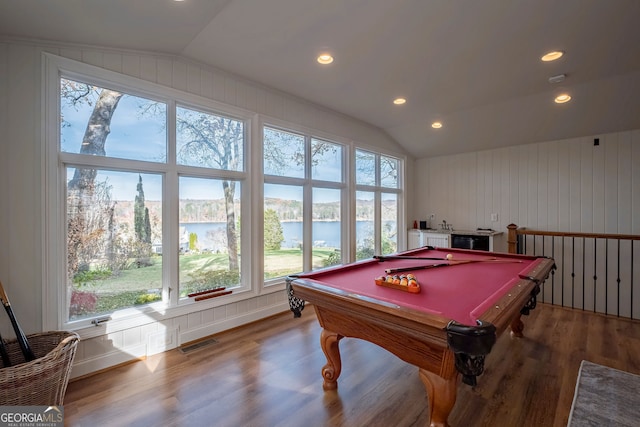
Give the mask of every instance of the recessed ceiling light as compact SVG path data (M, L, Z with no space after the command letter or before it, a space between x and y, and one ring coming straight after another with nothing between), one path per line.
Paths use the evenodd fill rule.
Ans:
M317 62L323 65L326 65L332 63L334 59L330 54L325 53L320 55L317 58Z
M542 56L541 59L542 61L547 62L556 60L563 56L564 52L562 51L551 51Z
M432 128L437 129L441 128L443 126L441 122L437 121L436 121L431 124L431 126Z
M559 103L559 104L568 102L571 100L571 96L568 94L564 93L557 96L556 97L554 100L555 103Z
M393 102L396 105L401 105L406 103L406 99L401 97L394 99Z

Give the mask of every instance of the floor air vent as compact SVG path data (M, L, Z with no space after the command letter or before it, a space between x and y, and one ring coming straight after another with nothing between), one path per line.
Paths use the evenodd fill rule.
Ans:
M179 351L185 354L189 353L208 346L211 345L216 344L218 341L214 339L205 339L207 340L200 341L193 344L188 345L180 347Z

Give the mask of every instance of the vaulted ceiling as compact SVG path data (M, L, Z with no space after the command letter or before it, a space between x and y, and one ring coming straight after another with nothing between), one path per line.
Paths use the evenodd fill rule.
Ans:
M640 0L627 0L186 0L178 2L171 0L0 0L0 35L151 51L183 56L235 74L341 112L383 129L411 154L419 158L640 128ZM540 57L551 49L566 53L555 62L541 62ZM334 62L321 67L315 60L321 52L331 52ZM570 93L572 100L565 104L555 104L552 99L560 92ZM567 75L561 83L549 83L550 76ZM408 101L399 107L391 102L399 96ZM430 126L436 119L444 125L438 130Z

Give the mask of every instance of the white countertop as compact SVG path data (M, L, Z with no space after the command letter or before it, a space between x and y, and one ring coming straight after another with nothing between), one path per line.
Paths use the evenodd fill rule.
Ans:
M437 229L410 229L410 231L414 230L428 233L441 234L471 235L485 236L494 236L499 235L504 233L502 231L498 231L485 229L479 230L469 230L455 229L451 230Z

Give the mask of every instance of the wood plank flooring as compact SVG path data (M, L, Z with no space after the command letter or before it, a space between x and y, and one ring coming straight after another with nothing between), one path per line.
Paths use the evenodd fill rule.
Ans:
M337 391L323 391L320 371L326 361L319 344L320 330L312 306L307 306L299 320L288 313L214 336L216 342L186 353L177 349L85 378L70 382L65 399L65 426L254 426L258 427L285 426L427 426L428 420L426 392L418 376L417 368L407 364L381 348L357 339L343 339L340 344L343 366ZM448 421L455 427L504 426L566 427L580 362L584 359L640 375L640 322L539 304L525 320L525 339L511 338L508 333L502 335L487 359L485 374L478 378L478 387L459 385L457 401Z

